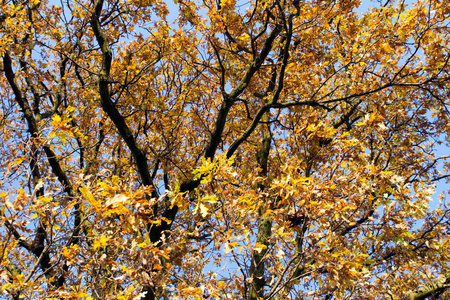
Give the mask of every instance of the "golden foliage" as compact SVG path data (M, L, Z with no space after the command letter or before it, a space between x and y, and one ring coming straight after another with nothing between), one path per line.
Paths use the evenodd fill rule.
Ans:
M449 235L450 213L444 190L450 164L444 153L449 142L450 4L445 1L391 1L368 9L357 0L305 1L216 1L108 0L85 1L7 0L0 3L0 98L0 169L0 294L17 299L415 299L448 294L450 275Z

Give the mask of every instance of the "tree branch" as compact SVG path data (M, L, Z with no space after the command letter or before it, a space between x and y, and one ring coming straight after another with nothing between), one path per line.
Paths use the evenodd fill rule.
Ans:
M126 123L124 118L120 113L111 99L108 80L110 74L112 59L112 52L104 34L99 21L103 4L103 0L98 0L95 4L95 10L90 20L90 24L95 36L96 40L100 47L102 54L102 62L98 85L99 89L101 104L103 109L114 123L121 137L125 142L131 152L143 184L143 185L152 187L152 197L157 198L158 195L153 183L151 175L149 170L148 163L145 152L139 147L130 129Z
M444 275L441 275L436 279L430 283L408 295L404 300L423 300L431 296L438 296L445 292L446 290L450 288L450 273L448 273Z

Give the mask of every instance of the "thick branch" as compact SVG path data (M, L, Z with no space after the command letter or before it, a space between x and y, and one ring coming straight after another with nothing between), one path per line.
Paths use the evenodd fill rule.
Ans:
M143 184L146 186L150 186L154 187L145 152L139 147L130 129L126 123L124 118L118 110L113 102L112 103L108 82L111 68L112 56L112 52L107 41L99 20L101 13L103 4L103 0L98 0L95 5L95 11L90 20L90 24L102 53L102 64L99 76L99 89L101 104L103 109L114 123L121 137L125 142L131 152L134 159ZM153 188L152 197L158 197L158 195L155 188Z
M278 36L282 29L281 25L277 25L270 34L266 40L260 54L255 61L253 61L250 65L241 81L238 84L228 95L230 99L237 99L247 87L250 81L253 76L260 68L272 49L273 43L276 37Z
M205 152L205 158L213 158L219 145L225 125L227 120L227 116L231 108L234 103L244 91L250 83L251 80L254 74L258 71L269 54L273 46L273 42L280 33L283 26L277 25L269 35L264 44L259 56L251 63L243 77L236 87L228 94L224 94L224 100L218 114L215 127ZM194 190L200 183L202 179L189 179L181 184L180 188L180 192L188 192ZM270 107L270 106L257 112L260 119ZM228 157L232 157L232 152L228 151ZM256 122L254 127L256 128L257 122ZM237 149L238 145L236 145L235 150Z
M12 89L15 97L16 101L19 105L27 122L29 131L33 138L38 138L39 133L37 123L34 116L33 112L18 85L16 81L14 72L12 68L12 62L10 57L8 53L5 53L3 59L4 70L6 78ZM71 182L65 173L62 169L60 165L56 155L49 145L44 145L43 147L50 165L53 173L57 176L58 180L63 184L64 190L68 195L73 197L74 193Z
M236 87L228 94L224 94L224 100L219 111L214 131L211 136L208 146L205 152L205 158L213 158L221 139L222 134L224 129L228 113L234 103L247 87L250 83L253 76L259 69L271 51L274 41L281 31L281 26L276 26L270 34L265 42L260 54L250 65L243 77Z
M238 148L251 134L256 128L264 114L269 111L271 107L277 103L282 90L284 85L284 79L285 71L288 61L290 44L292 35L292 16L289 20L289 25L290 25L288 30L284 48L283 48L281 69L278 78L278 86L270 102L262 106L257 113L249 127L245 131L239 138L234 141L230 147L227 152L227 157L231 157ZM273 35L276 29L271 33L270 38ZM270 41L270 47L273 41L274 40Z
M264 275L265 271L265 264L264 259L268 249L272 226L272 220L270 216L265 214L265 208L262 204L258 209L259 218L258 225L258 231L256 241L257 244L264 245L265 249L254 250L252 254L252 260L250 268L250 275L252 279L251 283L251 288L249 298L250 300L263 299L264 297L264 287L266 284ZM257 160L258 164L261 169L259 173L260 176L267 177L268 173L268 160L270 152L271 140L270 132L266 129L263 133L262 145L260 150L257 154ZM261 191L266 187L262 184L257 188ZM268 120L267 114L263 119Z
M434 296L438 296L450 288L450 273L445 274L447 275L440 275L439 277L429 284L423 287L407 296L404 300L423 300L429 297Z
M47 235L45 221L40 218L39 223L34 240L31 244L25 242L11 224L7 225L21 246L34 254L38 259L38 264L41 268L48 278L53 278L55 273L53 267L50 263L50 255L48 251L49 245L45 246ZM10 55L6 52L3 57L3 62L5 75L8 82L13 91L16 101L19 105L27 122L29 131L33 139L38 139L39 135L38 127L34 112L31 109L27 100L24 96L16 80ZM74 196L72 186L69 180L59 163L54 152L48 144L43 146L53 173L57 176L59 181L63 184L64 189L69 196ZM32 142L31 160L30 165L34 182L37 189L35 193L36 198L44 194L43 187L36 186L41 179L36 156L37 148L34 140ZM35 104L38 105L39 101L36 97L39 97L34 90ZM35 112L39 115L39 109L35 106ZM30 81L26 82L31 85Z
M103 6L103 0L97 0L95 4L95 9L94 13L91 17L90 24L95 36L96 40L100 47L102 54L102 62L98 85L99 89L101 105L103 109L115 125L121 137L127 145L135 161L137 169L142 181L143 185L153 187L152 192L152 197L157 199L158 195L154 186L148 165L146 154L138 145L130 129L126 123L124 118L120 113L113 102L112 103L108 82L111 68L112 56L112 52L110 48L100 24L100 17ZM150 236L152 242L158 242L161 238L162 226L152 226ZM145 300L151 300L155 299L155 294L152 286L144 286ZM157 205L155 204L153 208L153 213L157 214ZM173 214L176 215L176 207ZM165 223L161 225L169 225Z

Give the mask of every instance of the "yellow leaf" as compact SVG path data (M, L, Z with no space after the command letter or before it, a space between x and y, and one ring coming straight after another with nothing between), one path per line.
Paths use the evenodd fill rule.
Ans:
M63 247L62 251L61 252L61 253L64 257L69 258L71 256L71 252L67 247Z
M62 119L61 118L58 114L55 114L52 118L53 121L52 124L54 126L60 123Z
M19 165L27 158L24 156L23 156L16 158L13 162L13 164Z
M80 190L87 202L91 207L93 210L98 211L101 209L101 202L95 199L94 195L90 192L88 188L84 187L81 187Z
M20 274L16 276L13 276L14 280L16 280L19 286L23 286L24 284L25 274Z
M148 245L149 244L145 241L141 243L139 243L138 242L137 247L143 248L144 247Z
M266 249L267 249L267 245L262 244L260 243L256 243L254 247L253 246L253 250L259 253L260 253Z
M37 202L44 203L48 203L52 201L53 199L52 197L48 197L40 196L42 197L38 197L36 200Z
M218 202L218 197L215 195L211 195L209 196L204 197L200 200L202 200L202 202L206 202L211 203L213 204Z
M107 245L108 245L108 241L112 239L111 237L106 236L102 235L100 238L94 241L93 246L94 250L96 250Z

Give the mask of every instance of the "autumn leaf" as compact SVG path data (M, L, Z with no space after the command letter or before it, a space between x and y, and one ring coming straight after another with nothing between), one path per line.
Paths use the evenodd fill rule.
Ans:
M113 237L109 237L103 235L98 238L94 240L93 245L94 250L98 250L100 248L108 245L108 240L109 242L112 238Z

